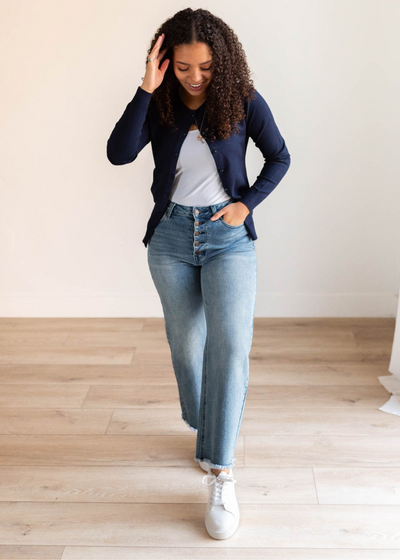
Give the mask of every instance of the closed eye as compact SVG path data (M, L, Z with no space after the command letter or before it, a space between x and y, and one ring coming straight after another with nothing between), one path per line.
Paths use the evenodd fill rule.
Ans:
M211 69L211 65L209 68L205 69L206 68L201 68L202 71L207 71ZM178 70L184 72L189 70L187 69L182 69L178 68Z

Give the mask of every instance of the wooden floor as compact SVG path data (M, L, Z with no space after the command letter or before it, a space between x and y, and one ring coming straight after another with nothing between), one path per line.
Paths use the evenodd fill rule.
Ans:
M197 435L181 419L178 392L162 319L0 319L0 559L39 560L213 559L314 560L400 560L400 418L377 410L391 397L376 378L388 373L395 319L255 319L253 344L250 359L250 384L236 452L236 490L241 512L241 526L229 540L217 541L208 536L203 523L209 489L200 482L205 474L193 460Z

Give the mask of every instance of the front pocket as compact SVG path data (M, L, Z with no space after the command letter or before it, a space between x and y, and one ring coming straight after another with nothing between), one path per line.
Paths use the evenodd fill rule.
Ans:
M235 229L240 228L244 226L244 222L241 224L234 226L229 224L223 220L223 216L221 216L218 221L219 221L224 225L229 228Z

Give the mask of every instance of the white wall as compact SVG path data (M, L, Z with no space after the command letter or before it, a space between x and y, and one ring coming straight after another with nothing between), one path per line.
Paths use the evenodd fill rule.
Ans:
M249 0L245 4L228 0L203 3L171 2L138 3L130 0L0 0L1 85L0 94L0 315L7 317L108 317L163 316L158 295L152 282L142 241L153 203L150 191L153 161L149 144L132 164L116 168L106 159L106 140L144 76L144 58L154 32L163 21L184 7L206 8L225 20L236 32L246 52L256 87L268 101L292 157L291 167L280 185L254 212L258 241L258 290L256 316L395 316L400 275L400 203L398 155L399 151L399 79L397 30L399 26L400 4L393 0ZM249 180L252 184L262 166L262 155L250 140L247 160Z

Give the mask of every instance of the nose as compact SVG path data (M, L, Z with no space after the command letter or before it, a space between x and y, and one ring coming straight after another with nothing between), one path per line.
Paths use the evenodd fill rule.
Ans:
M196 72L192 75L191 80L193 80L189 83L196 84L200 83L203 81L202 77L201 72Z

